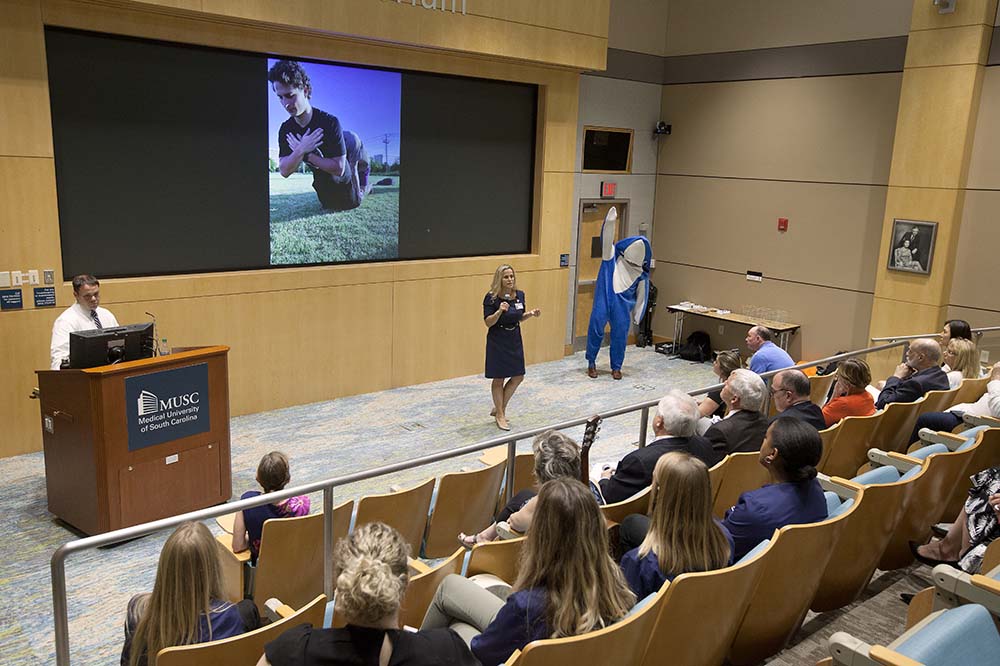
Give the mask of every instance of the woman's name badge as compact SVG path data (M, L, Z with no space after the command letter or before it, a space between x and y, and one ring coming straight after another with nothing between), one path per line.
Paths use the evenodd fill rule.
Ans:
M518 310L522 310L525 308L524 307L523 303L518 302L515 304L515 308Z

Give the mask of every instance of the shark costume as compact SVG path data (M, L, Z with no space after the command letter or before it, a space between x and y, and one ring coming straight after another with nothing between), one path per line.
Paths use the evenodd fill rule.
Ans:
M588 374L592 377L596 377L595 361L604 336L604 328L611 321L610 359L614 379L620 379L630 321L638 325L646 309L649 287L649 275L651 259L651 245L645 237L637 236L627 238L615 243L617 208L611 207L602 226L602 262L595 285L594 302L589 324L586 357L589 363Z

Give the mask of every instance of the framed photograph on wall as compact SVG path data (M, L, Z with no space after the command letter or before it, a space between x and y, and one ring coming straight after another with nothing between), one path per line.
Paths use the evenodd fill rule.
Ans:
M892 242L888 258L887 269L929 275L935 247L937 222L894 219L892 233Z

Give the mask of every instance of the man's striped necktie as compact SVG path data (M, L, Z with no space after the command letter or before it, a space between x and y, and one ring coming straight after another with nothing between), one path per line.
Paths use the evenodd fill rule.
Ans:
M93 321L97 329L103 329L103 327L96 311L97 310L92 310L90 314Z

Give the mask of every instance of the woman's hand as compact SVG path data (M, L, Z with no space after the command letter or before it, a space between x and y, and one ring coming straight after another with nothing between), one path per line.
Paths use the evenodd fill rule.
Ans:
M994 494L989 496L988 501L989 505L993 508L994 511L1000 511L1000 494Z
M510 307L509 303L505 301L501 301L500 305L499 306L499 310L503 312L507 312L508 311Z
M535 317L539 317L541 313L540 309L537 309L537 308L532 310L527 313L530 316Z

